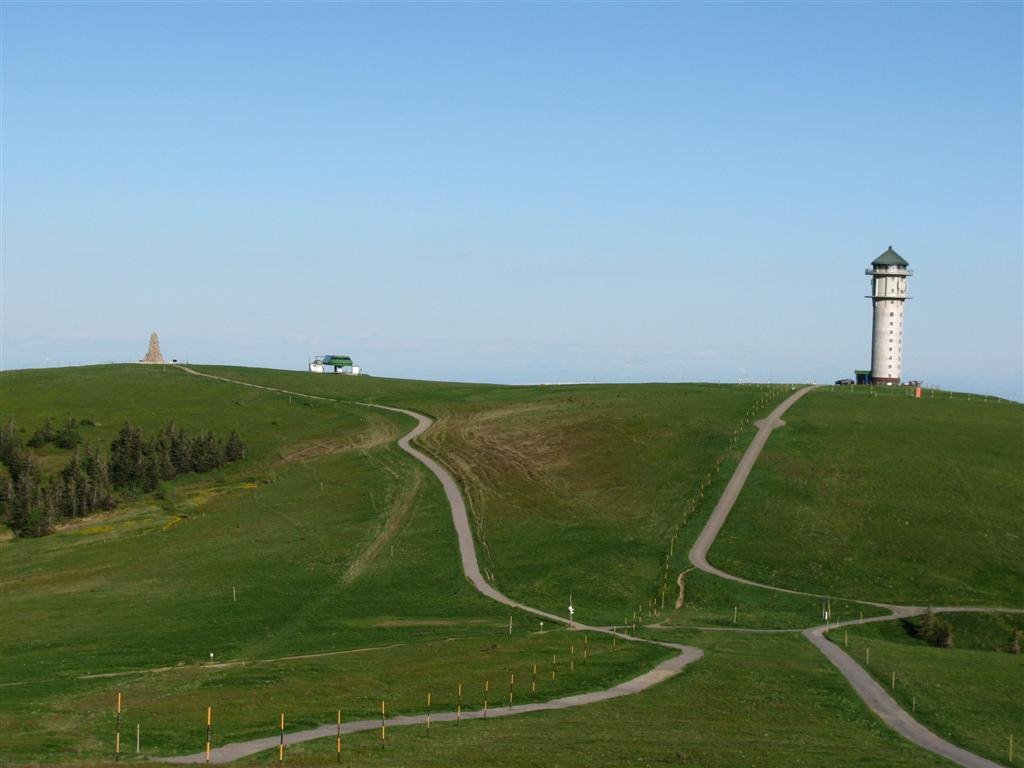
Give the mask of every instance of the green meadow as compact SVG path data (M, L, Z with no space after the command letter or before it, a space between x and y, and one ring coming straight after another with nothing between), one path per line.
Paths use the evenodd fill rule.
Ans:
M897 737L861 706L837 671L799 635L745 635L691 630L674 634L673 639L705 648L706 657L681 675L639 695L565 711L525 715L506 719L433 725L428 738L424 727L393 729L383 750L377 732L358 733L344 739L342 765L351 766L517 766L699 766L703 768L761 765L786 766L891 766L895 768L939 767L949 764ZM335 764L335 740L325 739L288 748L285 765L316 766ZM247 765L276 764L276 754L263 753L241 762Z
M1018 747L1024 740L1024 656L1010 653L1013 630L1024 630L1024 614L955 613L941 615L953 626L953 648L937 648L914 636L913 627L920 620L872 624L831 632L828 637L857 659L896 699L922 723L947 740L995 761L1009 764L1010 737ZM1015 764L1022 754L1015 749Z
M470 512L484 571L505 593L548 611L564 614L571 593L581 621L607 625L631 624L642 611L643 621L662 619L662 593L669 609L675 601L677 574L686 567L684 541L695 536L754 429L751 422L765 414L791 391L791 387L748 385L592 385L507 387L382 380L369 377L319 376L291 372L203 367L204 372L282 389L300 390L327 397L400 405L436 417L437 425L421 439L422 445L450 469L461 484ZM711 623L731 622L735 602L730 591L695 577L689 595L709 612ZM796 613L812 621L816 610L801 600ZM753 627L766 620L751 609L745 620ZM673 546L670 538L678 525L681 539Z
M429 692L435 712L453 708L459 682L468 708L482 705L485 683L500 701L514 672L517 703L609 687L647 670L670 653L659 647L567 632L491 603L464 580L447 503L436 480L393 444L413 419L357 404L371 402L415 409L438 420L419 444L453 471L467 499L482 568L498 589L530 605L564 614L570 594L584 623L636 626L645 637L697 644L707 655L682 674L642 694L573 710L423 729L392 729L384 750L371 732L346 738L347 765L864 765L925 766L945 764L893 734L872 716L829 663L796 633L768 634L732 630L803 628L821 622L822 600L724 582L695 571L687 573L685 607L674 609L688 550L762 417L793 390L788 385L593 385L517 387L396 380L207 366L196 370L292 394L194 376L173 367L128 365L0 373L0 406L28 435L48 417L90 419L84 438L105 448L126 418L149 432L172 420L187 430L237 431L248 446L248 458L209 474L181 476L104 514L72 522L46 538L1 540L0 763L101 765L111 757L114 701L119 690L125 702L126 759L134 760L134 727L141 728L141 759L201 750L206 706L215 708L214 744L273 734L282 711L291 730L332 722L339 707L347 720L372 717L384 698L391 714L422 713ZM1020 405L903 399L900 394L818 390L800 401L771 439L710 560L747 577L829 594L838 619L878 613L855 599L1021 603L1019 499ZM904 483L872 488L881 466L868 425L882 418L896 424ZM290 748L288 763L317 766L334 757L332 739ZM956 517L962 553L949 546L951 488L974 504L975 517ZM834 559L835 545L809 546L802 533L809 525L824 542L843 541L845 556ZM43 469L56 472L68 453L47 446ZM955 455L962 469L933 477ZM896 508L916 533L894 524ZM276 758L263 753L243 762L258 764ZM896 545L909 548L902 571ZM527 689L537 664L537 692ZM933 448L942 429L947 448ZM872 521L855 526L857 510Z
M50 537L1 542L4 620L0 755L4 762L79 761L109 754L110 712L118 690L147 736L147 755L197 750L194 732L206 705L218 710L218 739L231 740L261 734L283 708L294 723L318 724L338 706L370 714L383 696L396 712L416 711L427 688L436 684L440 701L461 681L476 684L568 656L573 642L565 632L544 631L525 615L513 614L513 636L508 636L509 611L478 595L462 577L450 515L440 488L391 442L413 424L403 415L270 393L197 378L170 368L129 366L2 374L3 411L29 433L48 416L69 414L95 421L85 438L105 446L125 419L152 430L172 419L187 429L239 430L250 448L247 460L207 476L186 476L164 484L159 493L124 502L113 512L69 524ZM596 645L589 664L540 688L546 697L606 686L646 670L667 652L633 643L606 657Z
M865 388L840 387L816 389L796 404L785 417L787 426L774 432L708 558L719 567L754 580L795 589L877 601L921 605L982 605L1024 607L1024 514L1024 405L1005 401L926 391L920 400L906 396L907 389L880 389L875 397Z

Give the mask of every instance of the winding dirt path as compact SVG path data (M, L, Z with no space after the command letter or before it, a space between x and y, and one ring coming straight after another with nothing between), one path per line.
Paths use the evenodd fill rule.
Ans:
M478 591L499 603L580 630L616 635L624 640L646 642L677 650L678 654L644 674L603 691L585 693L544 702L489 710L488 716L495 717L581 706L640 692L676 675L687 665L704 656L696 647L623 635L608 628L569 623L567 619L515 601L494 588L481 574L466 508L456 481L445 468L410 444L433 424L433 419L413 411L370 403L355 404L400 413L417 420L417 427L398 440L399 447L429 469L441 483L451 508L465 575ZM846 599L889 610L890 614L808 628L801 633L840 671L871 711L896 732L917 745L967 768L999 768L999 764L963 749L943 739L919 723L890 696L856 661L826 637L826 632L843 626L899 619L923 613L926 608ZM731 574L712 565L707 559L708 551L720 532L772 431L786 424L781 417L796 402L815 387L810 385L794 392L754 426L759 430L748 446L708 520L688 554L694 567L714 576L750 586L792 594L820 597L836 597L764 584ZM225 745L211 751L210 762L222 763L278 746L278 736ZM332 724L284 735L285 745L336 735L338 726ZM314 399L337 402L329 398L273 388L206 374L181 366L188 373L235 384ZM342 734L380 728L380 720L363 720L342 724ZM387 718L388 727L425 724L425 714ZM983 611L992 610L1020 612L1014 609L951 606L931 609L935 612ZM205 753L163 759L173 763L197 763L205 761ZM455 721L456 713L432 713L433 722ZM463 711L462 719L485 718L483 710ZM793 632L801 630L761 630Z
M999 768L999 764L961 748L943 739L917 721L849 655L826 637L826 633L839 627L900 619L924 613L926 609L918 606L906 606L851 599L856 602L888 609L890 614L843 622L826 624L806 629L802 633L841 673L868 707L889 727L910 741L965 768ZM749 445L704 528L689 552L689 558L695 567L717 577L759 588L799 595L825 597L829 596L783 588L746 579L724 571L710 564L707 559L708 551L716 539L772 431L785 425L781 417L793 404L815 387L807 386L793 393L770 413L768 417L755 423L759 431ZM950 606L933 608L933 612L963 612L996 610L1004 612L1022 612L1016 609Z
M503 594L486 581L480 571L466 507L457 483L447 470L430 457L411 445L412 441L428 429L434 422L429 417L409 410L358 401L356 405L399 413L413 418L418 424L398 440L399 447L426 467L440 481L449 503L456 531L464 574L477 590L487 597L504 605L568 626L574 630L613 635L627 641L646 643L674 650L676 655L660 663L649 671L605 690L583 693L542 702L492 708L488 710L463 710L460 717L465 720L502 717L533 712L579 707L641 692L676 675L687 665L701 659L703 651L695 647L669 642L650 640L616 632L610 629L571 622L566 618L523 604ZM278 746L280 735L228 744L210 750L210 763L225 763ZM316 728L284 734L284 744L289 745L337 735L337 724L328 724ZM382 726L379 719L345 722L340 731L345 734L378 729ZM233 380L206 374L181 366L182 370L195 375L266 390L307 397L313 396ZM426 714L388 717L385 722L388 727L426 724ZM202 763L206 761L205 751L188 755L155 759L169 763ZM458 716L454 711L430 714L431 722L448 722L456 720Z

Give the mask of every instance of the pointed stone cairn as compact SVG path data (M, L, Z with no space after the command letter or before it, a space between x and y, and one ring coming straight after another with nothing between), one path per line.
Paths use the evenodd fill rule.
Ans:
M158 335L155 331L150 336L148 350L144 358L139 362L146 364L164 364L165 362L160 350Z

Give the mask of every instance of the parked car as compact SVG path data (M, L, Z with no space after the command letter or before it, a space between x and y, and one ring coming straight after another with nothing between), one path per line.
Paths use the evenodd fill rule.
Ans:
M854 385L855 381L849 378L840 379L835 381L835 385Z

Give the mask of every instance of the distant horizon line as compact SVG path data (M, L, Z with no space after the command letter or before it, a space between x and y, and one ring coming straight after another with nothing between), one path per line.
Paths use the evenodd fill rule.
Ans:
M841 385L830 382L739 379L735 380L717 379L668 380L664 379L640 379L633 381L631 376L626 376L624 381L601 380L553 381L511 382L420 378L371 374L363 371L359 377L454 384L472 384L484 386L525 387L591 386L672 385L718 385L729 386L760 385L777 385L790 386L811 385L821 387L849 387L853 390L862 389L909 389L912 385L907 383L880 385ZM0 373L16 373L26 371L57 370L75 368L109 366L137 366L156 367L211 366L295 373L307 373L312 376L353 376L353 374L329 373L314 373L295 368L278 368L266 366L251 366L228 363L220 363L181 361L173 360L162 363L144 362L139 360L94 362L18 368L5 368L0 365ZM938 385L928 386L923 380L920 386L923 390L988 398L1015 404L1024 404L1024 399L973 391L945 389Z

